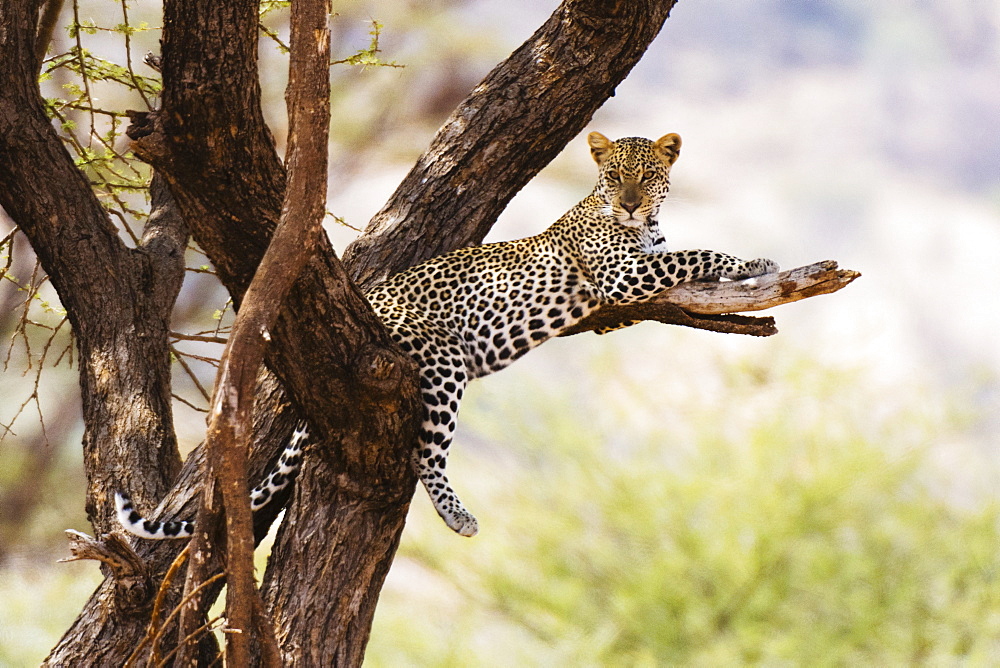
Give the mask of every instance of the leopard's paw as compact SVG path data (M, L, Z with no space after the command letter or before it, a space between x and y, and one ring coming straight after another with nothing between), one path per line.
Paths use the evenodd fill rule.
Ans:
M452 510L443 512L439 511L440 516L451 529L460 535L467 537L475 536L478 532L478 523L475 517L463 508L459 508Z
M747 268L749 277L759 276L777 273L780 271L780 266L772 260L765 258L758 258L747 263Z
M776 274L780 271L779 265L772 260L765 258L758 258L744 263L738 269L735 275L731 275L731 280L744 280L764 276Z

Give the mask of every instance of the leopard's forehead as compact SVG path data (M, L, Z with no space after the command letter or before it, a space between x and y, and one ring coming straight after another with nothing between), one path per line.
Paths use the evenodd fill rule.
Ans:
M615 141L615 148L607 162L620 166L636 166L657 160L653 148L653 141L640 137L625 137Z
M650 150L652 150L653 141L642 137L626 137L615 140L616 146L625 147L631 146L632 147L640 148L644 147Z

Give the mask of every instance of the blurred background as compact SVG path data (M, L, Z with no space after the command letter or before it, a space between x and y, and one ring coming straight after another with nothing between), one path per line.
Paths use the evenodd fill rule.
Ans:
M1000 3L969 0L828 0L739 2L679 3L649 52L587 128L615 137L679 132L685 143L660 220L671 248L712 248L748 258L766 255L787 269L830 258L864 275L843 292L777 308L778 336L752 339L647 323L602 337L588 334L551 342L501 374L473 383L462 410L450 477L482 528L472 541L451 534L419 489L399 556L384 590L366 661L371 666L580 665L999 665L1000 657L1000 302L996 295L1000 249ZM0 549L0 665L32 665L44 658L101 578L94 563L55 564L67 554L63 528L91 531L82 509L81 430L75 353L54 292L42 281L23 236L2 248L8 268L0 289ZM369 47L374 18L381 24L378 58L404 67L335 67L331 151L329 235L341 251L380 208L451 110L487 72L531 34L557 5L527 0L336 2L333 49L344 58ZM538 233L590 191L596 176L583 133L510 204L489 240ZM177 341L175 418L185 452L203 437L205 398L192 376L210 393L218 345ZM213 332L232 318L203 256L194 251L172 327L179 332ZM269 123L282 143L287 62L271 39L261 37L261 57ZM149 28L131 36L136 72L155 77L134 55L158 50L158 7L129 6L130 22ZM110 0L79 0L80 23L118 25L123 6ZM80 36L87 48L119 63L125 58L120 35L97 30ZM142 108L141 97L102 83L92 93L108 109ZM279 9L263 20L284 40L287 18ZM60 29L51 54L67 51L77 39ZM68 81L57 69L44 94L57 97ZM13 229L0 212L0 238Z

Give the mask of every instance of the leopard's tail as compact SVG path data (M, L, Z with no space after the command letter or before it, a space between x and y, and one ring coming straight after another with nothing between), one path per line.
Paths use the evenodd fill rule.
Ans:
M258 485L250 493L251 509L255 511L267 505L274 496L290 484L298 474L302 459L302 451L308 439L308 429L305 422L300 422L297 426L276 464ZM140 537L155 540L186 538L193 534L195 524L191 521L154 521L145 519L135 508L129 495L116 491L115 500L119 522L126 531Z

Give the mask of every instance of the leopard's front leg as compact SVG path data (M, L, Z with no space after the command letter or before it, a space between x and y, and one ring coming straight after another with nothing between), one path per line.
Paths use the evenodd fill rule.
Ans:
M711 279L726 278L732 280L741 280L779 272L780 268L778 263L766 258L758 258L753 260L745 261L727 254L713 251L693 250L674 254L683 257L687 257L689 269L701 275L686 279L705 278Z
M636 252L613 254L599 259L595 270L595 276L607 302L619 304L637 303L649 300L666 290L679 284L696 280L724 278L734 280L740 280L777 272L780 268L774 261L763 258L748 261L720 252L704 250L685 251L662 253L644 253Z

